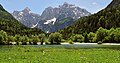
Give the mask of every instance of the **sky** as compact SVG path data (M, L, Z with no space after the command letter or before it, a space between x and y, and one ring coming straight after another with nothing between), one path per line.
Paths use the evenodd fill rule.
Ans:
M92 14L97 12L106 7L112 0L0 0L0 4L2 4L2 5L7 11L11 13L15 10L20 11L27 7L29 7L32 11L34 13L41 14L45 9L46 8L50 6L53 7L58 7L59 5L63 5L64 2L66 2L70 4L75 4L77 6L81 8L83 8L87 10L92 13Z

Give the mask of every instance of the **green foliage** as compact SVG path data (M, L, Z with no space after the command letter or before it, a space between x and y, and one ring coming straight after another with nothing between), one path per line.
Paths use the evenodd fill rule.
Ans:
M84 37L82 35L78 34L77 33L74 37L73 35L73 41L76 42L84 42Z
M88 34L88 39L90 43L93 43L94 41L95 33L91 32Z
M2 35L0 35L0 45L4 45L3 39L4 41L4 39Z
M22 38L21 36L22 41L22 45L27 45L27 42L29 42L29 38L27 36L23 36Z
M53 33L52 32L49 36L49 40L51 43L52 44L60 44L60 43L62 39L62 34L61 34L57 32Z
M38 35L41 43L42 46L44 41L45 43L46 38L45 34L40 34Z
M102 41L107 35L108 37L108 33L107 29L103 29L101 26L96 32L96 39L97 37L96 41Z
M6 32L2 30L0 32L0 37L1 45L5 45L3 44L7 43L8 37L6 36L8 36Z
M15 39L16 45L20 45L21 43L20 42L22 41L22 37L19 35L15 35Z
M15 41L15 37L13 36L8 36L8 41L10 42L14 42Z
M68 47L60 46L61 47L54 46L56 47L52 46L47 47L49 46L36 46L38 47L32 46L28 46L30 47L26 46L22 47L23 46L18 46L6 47L4 46L0 48L0 62L3 63L119 63L120 61L120 49L119 51L120 46L113 46L109 47L109 46L106 48L84 48L84 45L83 48L79 48L82 46L75 46L71 45L73 46L66 46Z
M75 43L71 40L67 41L70 43L68 44L73 44Z
M113 29L110 29L108 37L109 42L113 42L120 43L120 28L115 28L117 29L111 28Z
M102 44L102 41L98 41L98 44Z
M36 29L32 29L25 26L18 21L9 13L0 5L0 30L5 30L3 31L7 32L8 35L17 35L15 34L24 35L29 35L27 36L31 35L43 33L41 30L34 28Z
M4 40L2 41L7 41L8 38L6 37L8 36L6 32L2 30L1 29L0 34L3 36Z
M83 32L84 40L85 43L89 42L88 37L88 33L86 31L84 34Z
M33 45L37 45L37 44L40 40L38 36L33 36L32 39Z
M74 34L83 34L85 32L89 33L92 32L96 32L98 28L99 29L101 27L107 29L111 29L112 27L115 28L120 27L120 15L119 17L120 13L120 1L119 0L115 0L117 1L113 0L116 2L113 3L113 2L106 8L97 13L90 16L84 17L77 20L76 19L76 23L60 31L59 32L64 35L62 36L67 39L67 38L71 38L70 37L69 35ZM85 42L87 42L86 40Z

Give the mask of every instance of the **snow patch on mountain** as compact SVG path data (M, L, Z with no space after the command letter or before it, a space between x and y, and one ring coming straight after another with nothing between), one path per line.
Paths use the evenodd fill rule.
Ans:
M56 21L56 18L54 17L53 19L47 20L48 21L43 23L46 24L53 23L53 26Z
M22 16L23 16L23 12L20 12L19 15Z
M38 23L34 25L30 28L35 28L38 24Z
M49 31L45 32L48 33L49 33Z

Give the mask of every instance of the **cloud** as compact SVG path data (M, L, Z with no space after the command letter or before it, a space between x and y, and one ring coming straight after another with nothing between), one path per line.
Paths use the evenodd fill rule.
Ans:
M92 5L98 5L98 3L97 2L93 2Z

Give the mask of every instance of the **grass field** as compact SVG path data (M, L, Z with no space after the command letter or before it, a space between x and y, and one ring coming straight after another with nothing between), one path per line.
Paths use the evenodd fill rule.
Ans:
M58 46L60 47L54 46L56 47L42 46L0 46L0 63L120 63L120 47L118 46L119 47L103 48L86 48L72 47L74 46L70 47L66 47Z

